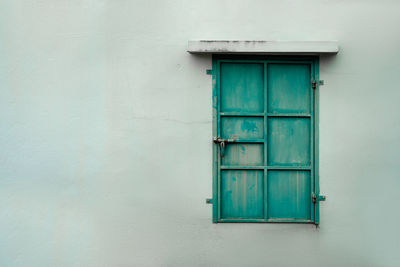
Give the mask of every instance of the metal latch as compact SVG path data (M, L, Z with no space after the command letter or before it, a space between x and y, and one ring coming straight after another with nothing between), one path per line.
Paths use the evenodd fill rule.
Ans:
M235 142L235 139L222 139L219 137L214 137L213 140L213 142L219 144L220 148L220 153L221 157L224 157L225 151L225 143Z
M312 202L315 203L318 201L324 201L326 200L326 196L322 195L317 195L314 193L312 193Z
M227 143L231 143L236 141L236 139L223 139L220 137L214 137L213 140L214 143L220 143L224 142Z
M317 85L318 82L318 85L324 85L324 81L323 80L319 80L317 83L317 81L313 79L311 82L312 88L315 89L316 89Z

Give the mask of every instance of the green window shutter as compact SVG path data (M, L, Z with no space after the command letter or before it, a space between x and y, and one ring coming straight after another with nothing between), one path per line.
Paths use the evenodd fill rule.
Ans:
M312 82L318 79L318 58L267 58L246 60L230 59L213 57L213 111L214 159L213 197L210 201L213 205L213 222L288 222L319 223L319 199L318 171L318 87Z

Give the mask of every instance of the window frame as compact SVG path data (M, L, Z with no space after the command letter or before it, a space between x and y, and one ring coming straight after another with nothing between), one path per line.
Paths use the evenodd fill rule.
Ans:
M252 55L220 55L214 54L212 57L212 107L213 111L212 130L213 139L218 137L219 112L220 86L219 87L220 76L220 66L222 62L263 63L309 63L311 66L311 80L319 81L319 56L289 56L283 55L279 56L271 55L260 56ZM212 206L212 219L213 223L242 222L277 223L289 222L292 223L309 223L318 225L320 221L319 208L319 199L317 197L315 202L311 202L314 206L311 212L311 220L306 220L292 219L288 220L264 219L246 219L224 220L220 218L219 184L219 175L220 171L218 162L220 158L218 143L213 143L213 165L212 186L213 196L211 200ZM313 129L311 133L313 135L312 146L312 161L311 177L314 188L313 194L319 197L319 83L316 81L313 93Z

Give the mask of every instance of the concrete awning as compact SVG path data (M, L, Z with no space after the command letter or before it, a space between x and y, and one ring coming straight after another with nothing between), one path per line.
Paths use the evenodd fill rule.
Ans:
M187 50L189 53L200 54L274 54L309 55L332 54L337 54L339 50L338 41L247 41L243 40L239 41L229 40L189 40Z

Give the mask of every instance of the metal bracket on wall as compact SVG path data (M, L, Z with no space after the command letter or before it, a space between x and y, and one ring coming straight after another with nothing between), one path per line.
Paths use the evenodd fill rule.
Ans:
M318 201L324 201L326 200L326 196L322 195L315 195L315 193L312 193L312 202L315 203Z
M313 90L314 89L316 89L317 85L317 81L313 79L311 82ZM324 85L324 80L319 80L318 83L319 86Z
M212 204L213 203L213 199L207 198L206 200L206 204Z
M212 75L213 74L212 69L207 69L206 72L207 75Z

